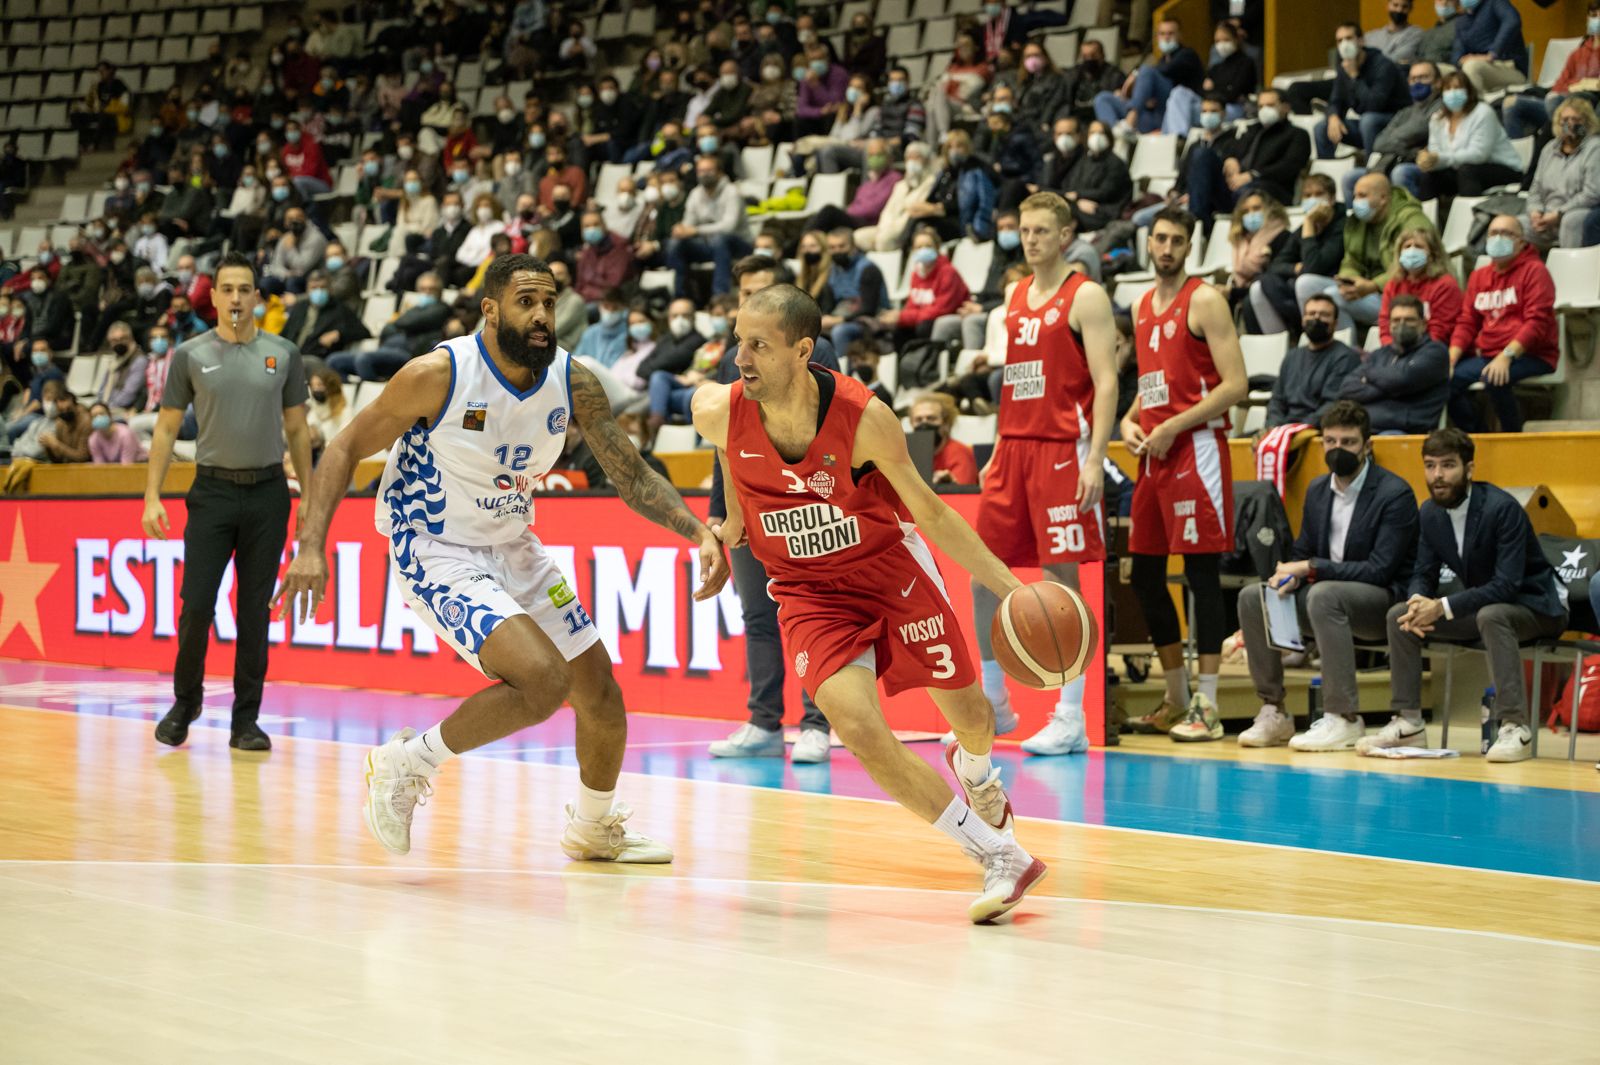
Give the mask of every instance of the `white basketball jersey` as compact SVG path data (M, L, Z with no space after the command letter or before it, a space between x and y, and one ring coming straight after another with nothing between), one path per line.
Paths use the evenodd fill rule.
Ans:
M496 545L518 538L533 521L532 489L536 480L550 470L563 451L570 410L570 355L558 348L554 361L527 392L517 392L495 365L478 334L445 341L452 364L451 386L441 413L431 424L419 421L392 448L380 483L374 519L378 530L392 537L408 532L460 545Z

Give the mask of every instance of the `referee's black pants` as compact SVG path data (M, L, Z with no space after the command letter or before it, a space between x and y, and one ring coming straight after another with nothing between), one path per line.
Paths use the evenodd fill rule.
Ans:
M280 469L278 476L252 484L237 484L198 473L188 494L177 657L174 667L175 705L194 713L201 707L204 693L204 668L219 588L230 558L235 562L236 630L232 727L236 730L258 719L268 661L269 607L285 546L291 498Z

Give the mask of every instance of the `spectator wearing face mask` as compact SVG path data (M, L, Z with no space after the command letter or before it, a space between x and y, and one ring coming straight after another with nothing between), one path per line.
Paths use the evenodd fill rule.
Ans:
M457 248L452 261L444 265L440 272L447 286L454 288L464 286L491 255L493 237L507 233L507 222L499 213L497 202L491 194L481 193L472 203L471 226Z
M895 350L902 350L915 341L930 339L935 322L941 317L955 314L970 299L969 289L948 258L941 253L937 233L930 227L921 227L913 238L909 291L903 307L899 309L889 308L879 312L879 324L891 331Z
M566 148L552 142L546 149L547 170L539 183L539 203L546 212L555 212L556 190L558 186L570 190L568 198L570 203L582 203L586 200L588 188L587 177L582 169L568 162Z
M141 218L138 228L139 235L135 242L132 250L134 255L150 263L159 270L165 269L170 247L167 237L159 231L156 214L152 211L144 214Z
M459 194L452 191L445 194L441 201L438 225L426 239L418 243L416 253L402 261L390 286L396 292L406 292L416 285L424 271L431 271L443 278L450 272L458 251L471 228Z
M1281 204L1262 192L1252 192L1240 198L1233 212L1229 235L1232 252L1232 264L1225 288L1231 305L1236 307L1245 299L1251 285L1264 275L1273 260L1287 245L1291 237L1287 214Z
M1198 93L1204 78L1204 69L1199 54L1181 42L1181 28L1177 19L1162 19L1156 29L1156 47L1141 66L1127 77L1118 92L1102 92L1094 99L1094 114L1107 130L1120 127L1117 132L1130 137L1143 132L1153 132L1161 129L1172 90L1180 86Z
M114 419L110 408L104 402L97 402L89 408L89 431L87 443L89 461L95 464L133 465L144 460L145 452L137 436L126 423Z
M607 231L630 242L645 205L637 190L637 182L632 176L620 179L612 198L602 209L602 224Z
M1353 198L1356 181L1370 170L1389 174L1398 164L1414 162L1419 154L1428 147L1431 119L1443 106L1440 96L1441 73L1435 63L1418 61L1411 65L1408 74L1408 89L1412 102L1400 110L1378 136L1364 167L1352 167L1341 180L1346 201Z
M1081 231L1095 232L1119 217L1132 198L1132 180L1126 163L1111 150L1110 126L1101 121L1090 125L1086 145L1087 151L1073 166L1067 177L1065 197L1073 209Z
M617 234L607 230L601 212L590 210L582 214L582 233L583 247L577 256L575 288L586 301L598 301L610 290L622 288L635 275L637 267L632 247Z
M1381 294L1402 233L1414 228L1433 227L1414 197L1403 188L1392 186L1384 175L1369 173L1358 182L1351 208L1352 218L1343 226L1344 254L1335 279L1303 271L1295 281L1295 293L1302 306L1311 295L1324 291L1333 296L1340 309L1339 329L1355 324L1364 329L1376 324L1381 307Z
M1182 136L1199 123L1201 98L1212 95L1223 102L1227 121L1237 121L1245 116L1248 100L1260 81L1256 61L1240 47L1239 31L1233 23L1223 20L1215 25L1212 53L1214 57L1197 91L1175 85L1169 98L1161 129L1163 133Z
M1289 203L1299 176L1310 160L1311 144L1308 134L1288 120L1288 109L1279 90L1268 88L1259 93L1257 120L1236 133L1231 131L1211 140L1205 135L1219 132L1224 120L1219 100L1209 100L1202 104L1201 123L1203 134L1188 150L1184 172L1184 185L1189 197L1187 208L1201 218L1232 209L1243 196L1259 191L1282 203Z
M438 228L441 216L439 203L425 185L418 169L409 169L404 172L394 230L389 234L389 239L410 252L417 248Z
M45 410L46 386L52 382L64 388L66 376L54 364L52 352L46 342L22 340L21 351L26 353L16 367L18 377L28 382L28 397L17 416L6 426L9 439L14 442L43 415Z
M1508 135L1515 140L1539 131L1548 124L1555 126L1559 138L1562 119L1558 115L1559 106L1574 93L1585 92L1592 109L1600 86L1600 0L1588 0L1585 28L1586 35L1570 55L1550 90L1541 98L1532 94L1508 97L1501 106Z
M1360 26L1354 23L1343 23L1336 30L1336 49L1339 59L1333 90L1329 96L1327 116L1316 128L1314 134L1319 158L1333 158L1337 147L1341 145L1368 149L1392 117L1410 102L1406 79L1400 68L1377 49L1366 45ZM1358 117L1354 125L1348 122L1347 115L1351 111Z
M298 299L290 310L281 334L286 339L295 344L303 355L325 357L350 347L368 338L369 332L349 306L333 297L330 278L326 270L316 269L307 276L304 298Z
M932 480L934 484L974 485L978 483L978 471L974 453L969 445L953 439L952 432L958 413L957 405L952 397L943 393L934 393L919 399L912 405L909 417L913 431L928 428L936 433Z
M1449 355L1446 343L1437 338L1422 301L1415 295L1398 295L1389 305L1389 336L1384 345L1371 352L1352 369L1339 388L1341 398L1357 401L1367 409L1375 435L1425 434L1438 427L1449 393Z
M305 131L299 122L290 120L284 126L284 145L281 155L281 160L292 183L302 196L307 199L330 192L332 187L332 179L320 145L317 140Z
M1474 432L1482 425L1468 389L1481 379L1502 432L1521 432L1523 417L1512 386L1518 381L1555 370L1559 356L1558 327L1554 311L1555 285L1536 248L1527 242L1517 218L1503 214L1492 219L1484 251L1492 261L1469 276L1463 308L1450 344L1452 371L1449 406L1453 425Z
M101 346L111 324L119 320L126 321L136 336L144 335L154 326L166 319L173 297L170 287L159 279L155 271L148 267L140 267L136 273L131 291L125 290L122 299L106 308L92 333L86 340L87 346L94 348Z
M854 241L859 249L865 251L888 251L902 246L903 238L910 221L912 206L925 204L936 183L937 171L929 164L930 150L926 144L914 142L905 148L902 164L887 200L874 221L855 230Z
M0 294L0 350L8 364L16 357L17 343L25 334L27 321L26 316L26 306L21 297Z
M85 248L85 243L81 237L75 237L70 243L67 259L56 280L57 287L77 313L91 317L98 312L104 273L101 267Z
M1557 135L1544 148L1537 163L1529 193L1525 229L1532 244L1544 251L1556 245L1572 249L1584 246L1585 227L1600 219L1600 134L1600 119L1586 99L1570 98L1556 108L1553 125Z
M1422 43L1423 31L1409 22L1413 6L1412 0L1387 0L1388 25L1365 32L1365 41L1367 45L1379 51L1392 62L1403 67L1413 62L1417 57Z
M1509 0L1460 0L1461 13L1451 60L1469 81L1479 96L1502 89L1526 84L1529 79L1529 55L1519 12Z
M329 277L329 287L332 298L348 307L359 316L364 304L362 293L363 279L366 273L366 264L364 260L352 260L343 244L338 241L329 241L323 266Z
M386 380L413 358L434 349L444 337L446 324L453 316L452 308L441 300L443 286L439 274L428 272L417 278L415 295L409 298L409 306L386 325L380 334L378 348L368 351L344 350L326 358L327 367L346 380L357 377L362 380Z
M796 109L796 132L803 135L824 134L831 125L839 106L845 101L850 76L844 67L833 62L830 58L826 47L817 41L804 51L805 71L799 82Z
M635 373L638 379L648 385L655 373L674 375L685 372L691 367L695 353L707 340L695 329L695 308L692 300L676 299L668 306L667 331L657 339L652 352L636 368Z
M342 380L339 375L326 366L310 374L308 381L309 404L307 411L307 423L314 452L318 452L342 430L354 416L354 407L346 401Z
M499 177L493 184L493 194L503 213L513 215L517 212L519 203L526 196L536 204L537 180L523 165L520 153L514 151L505 153L498 160Z
M46 267L35 266L29 273L28 290L23 299L27 313L27 341L44 341L54 352L65 352L71 348L75 320L73 308L67 296L58 289ZM18 353L25 349L19 344Z
M1460 0L1434 0L1435 25L1423 31L1419 44L1417 58L1437 65L1452 62L1456 33L1459 24Z
M321 230L309 223L303 209L295 208L286 214L284 230L277 240L264 272L267 277L282 282L289 291L300 291L307 274L322 264L326 256L327 241Z
M1430 116L1428 148L1419 153L1414 163L1400 164L1392 172L1392 180L1421 200L1460 195L1481 195L1489 188L1520 181L1522 169L1521 159L1492 108L1479 101L1470 79L1458 71L1444 76L1441 82L1441 107Z
M1381 343L1390 343L1389 313L1394 301L1403 295L1419 299L1429 335L1444 345L1450 342L1463 300L1462 291L1451 269L1437 231L1420 227L1404 231L1399 238L1389 280L1385 286L1378 325Z
M608 368L626 353L628 341L628 311L620 289L613 288L604 293L600 301L598 320L589 325L571 354L587 357Z
M1325 174L1310 174L1302 183L1303 197L1300 206L1306 212L1299 226L1292 230L1290 238L1268 266L1267 272L1250 286L1246 322L1250 332L1272 334L1299 330L1300 315L1295 286L1301 276L1332 277L1338 273L1344 254L1344 205L1336 201L1333 180Z
M198 272L194 255L185 254L178 258L172 282L173 293L182 295L187 299L192 310L208 325L214 326L217 315L212 298L213 280L210 275Z
M164 200L156 222L163 235L172 240L201 237L209 233L216 209L214 198L203 170L187 174L182 167L175 167L168 175L173 189Z
M709 261L713 264L711 288L714 295L729 291L732 285L732 262L750 252L749 223L742 196L735 185L725 177L715 156L702 155L695 163L696 188L688 194L682 219L673 227L664 251L665 263L677 273L675 295L683 297L689 294L689 269L692 264Z
M925 201L908 205L907 213L911 223L924 222L933 226L943 241L955 240L965 235L981 243L992 238L996 189L987 167L973 155L972 140L967 131L956 129L946 135L942 157L932 186Z
M135 340L133 332L128 323L117 321L107 330L107 343L114 360L111 370L103 377L97 397L120 415L134 411L145 393L148 359Z
M90 431L89 419L78 404L76 398L61 379L47 382L42 391L40 417L30 422L12 444L12 456L39 462L69 463L85 462L89 460L88 439Z
M1339 397L1344 382L1360 363L1359 353L1333 336L1337 310L1331 297L1320 295L1308 300L1304 309L1303 343L1286 353L1275 381L1265 420L1265 428L1298 423L1320 426L1322 416Z

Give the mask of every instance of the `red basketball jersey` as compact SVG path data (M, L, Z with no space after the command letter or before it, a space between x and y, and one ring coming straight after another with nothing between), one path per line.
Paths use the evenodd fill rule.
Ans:
M1188 314L1192 296L1205 282L1199 278L1189 278L1168 308L1159 315L1154 312L1155 289L1147 293L1137 303L1134 326L1138 371L1138 392L1141 404L1140 425L1145 432L1200 402L1220 381L1208 344L1191 333L1188 326ZM1230 422L1225 414L1207 423L1207 427L1227 429Z
M761 421L759 404L744 397L742 381L734 383L731 395L726 457L753 553L762 561L771 579L782 583L834 578L900 544L905 537L900 500L884 476L875 470L851 471L851 459L857 428L873 393L858 380L813 365L825 398L831 381L832 395L817 434L804 457L789 463L776 450Z
M1007 349L997 426L999 435L1010 438L1074 440L1091 435L1093 384L1080 338L1074 333L1068 321L1073 299L1088 277L1073 272L1043 307L1031 308L1027 299L1035 278L1029 275L1016 285L1006 312Z

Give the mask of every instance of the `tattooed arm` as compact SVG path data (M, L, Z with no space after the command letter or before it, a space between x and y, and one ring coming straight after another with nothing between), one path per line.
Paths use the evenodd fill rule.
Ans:
M605 392L591 371L574 360L570 371L572 411L591 450L624 501L639 514L699 545L701 584L694 597L700 601L719 593L730 573L719 538L688 509L677 490L645 463L627 434L616 424Z

